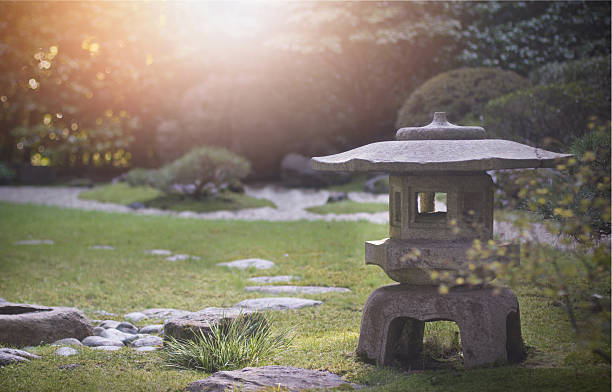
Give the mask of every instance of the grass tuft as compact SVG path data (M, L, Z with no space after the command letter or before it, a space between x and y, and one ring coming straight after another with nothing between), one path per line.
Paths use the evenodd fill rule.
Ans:
M223 370L232 370L248 366L255 366L269 358L274 354L288 349L293 337L289 330L283 330L277 334L273 333L270 324L265 316L261 312L248 315L242 315L227 324L217 324L211 327L211 333L205 333L201 330L196 330L194 340L178 340L171 337L162 355L168 366L180 369L194 369L212 373Z

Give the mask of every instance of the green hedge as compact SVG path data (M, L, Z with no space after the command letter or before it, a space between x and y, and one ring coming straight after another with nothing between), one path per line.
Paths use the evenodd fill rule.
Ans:
M517 89L530 86L530 81L513 72L494 68L462 68L440 74L424 83L411 94L399 111L396 127L415 126L425 125L431 122L433 113L437 111L444 111L448 113L449 120L456 123L467 117L475 119L479 119L483 107L492 99L508 93Z

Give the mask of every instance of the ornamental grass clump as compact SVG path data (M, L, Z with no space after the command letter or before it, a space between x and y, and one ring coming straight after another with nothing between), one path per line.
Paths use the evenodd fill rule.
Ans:
M292 333L286 329L274 334L266 317L259 313L240 316L231 322L224 324L218 324L211 327L210 333L205 333L201 330L197 330L192 340L178 340L171 337L162 353L164 359L168 366L181 369L194 369L212 373L217 371L238 369L247 366L254 366L278 353L288 349L293 338Z

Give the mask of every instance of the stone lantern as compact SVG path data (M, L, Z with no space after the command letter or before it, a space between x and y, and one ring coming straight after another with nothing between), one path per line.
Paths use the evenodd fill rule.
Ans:
M376 289L369 297L364 308L357 354L381 365L389 364L396 358L416 358L421 352L425 322L447 320L456 322L460 330L465 368L488 364L515 362L522 358L522 342L518 301L514 293L506 287L497 294L489 287L454 287L446 294L439 294L437 287L431 279L432 272L458 271L468 267L466 251L472 246L474 239L489 240L493 235L493 182L486 170L553 167L568 156L505 140L486 139L483 127L467 127L450 124L444 112L436 112L432 123L426 126L403 128L397 131L396 141L378 142L338 154L312 158L313 169L326 171L389 172L389 238L365 242L365 263L379 265L390 278L399 283ZM509 245L516 251L519 245Z

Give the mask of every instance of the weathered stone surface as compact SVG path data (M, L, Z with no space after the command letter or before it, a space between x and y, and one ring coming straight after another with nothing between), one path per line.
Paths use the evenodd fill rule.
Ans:
M41 357L22 350L13 349L9 348L0 348L0 367L2 367L11 364L11 363L26 362L31 359L37 359Z
M186 254L176 254L166 258L165 260L174 262L175 261L181 261L191 259L196 260L200 260L200 257Z
M160 249L153 249L151 250L145 250L144 252L148 254L157 255L161 255L168 256L172 254L172 252L168 250Z
M252 368L247 367L239 370L231 371L223 371L214 373L211 377L193 382L187 386L186 391L191 392L221 392L230 390L255 391L265 388L281 388L292 392L304 390L326 390L337 387L348 383L340 377L334 374L323 371L317 371L291 367L271 365L273 366L268 366Z
M0 342L16 346L38 345L44 343L51 343L60 339L71 337L81 339L93 333L92 327L87 318L78 309L62 307L46 307L37 305L25 304L3 303L0 307Z
M493 139L481 140L426 140L392 141L373 143L351 150L337 154L323 157L313 157L312 166L315 170L330 171L368 172L372 171L396 173L447 171L480 171L519 168L540 167L554 167L571 155L565 154L560 154L510 141Z
M460 126L447 122L446 112L436 112L432 122L426 126L418 127L405 127L398 130L396 136L396 140L463 140L484 139L486 135L485 131L482 127L476 126Z
M164 325L164 337L173 337L180 340L192 339L198 331L206 334L210 333L212 327L218 325L224 325L234 320L240 315L250 313L249 311L235 308L207 308L200 311L187 315L181 317L168 320Z
M290 294L318 294L334 292L350 292L350 289L346 288L330 287L308 286L301 286L281 285L279 286L249 286L245 287L245 291L250 292L259 292L273 294L289 293Z
M145 319L168 319L180 317L186 315L192 314L193 312L185 310L174 309L170 308L152 308L137 312L133 312L125 315L124 317L131 320L136 322Z
M256 311L273 310L287 310L298 309L303 307L321 305L321 301L297 298L283 297L271 297L267 298L260 298L244 300L235 305L235 307Z
M269 276L253 277L248 279L248 281L256 283L286 283L290 282L295 279L297 278L293 276L289 276L285 275L286 276Z
M31 353L27 351L23 350L8 348L4 348L0 347L0 353L2 353L14 355L22 357L28 359L38 359L41 357L39 356Z
M40 244L53 245L54 243L54 241L50 240L37 240L33 239L31 240L23 240L15 242L15 245L42 245Z
M107 250L112 250L116 249L112 246L106 245L95 245L91 247L92 249Z
M150 324L152 325L147 325L143 327L139 330L139 333L144 334L157 334L162 332L163 330L163 325L161 324Z
M139 329L132 324L128 322L122 322L117 325L116 329L122 332L132 334L137 334Z
M66 339L61 339L54 342L52 345L65 346L72 346L70 345L77 346L82 346L82 344L78 339L74 338L64 338Z
M82 344L89 347L108 346L116 346L121 347L125 345L120 340L104 338L99 336L89 336L82 340Z
M123 347L119 346L95 346L90 348L101 351L117 351L121 349Z
M102 334L106 329L102 327L94 327L93 330L93 335L98 336L102 336Z
M274 267L275 264L271 261L262 259L254 258L249 258L251 259L235 260L237 261L219 263L216 265L221 266L225 266L231 268L245 269L249 268L262 269L268 269Z
M143 337L135 340L130 343L130 346L134 347L155 346L159 346L163 344L163 340L161 337L153 336L146 336L148 337Z
M456 322L460 330L465 368L497 363L517 362L523 357L523 348L520 325L519 306L516 296L511 290L505 289L496 295L492 289L455 289L444 295L439 295L437 286L390 285L379 288L370 295L364 308L357 354L382 366L391 363L398 354L409 357L417 355L422 349L424 323L430 321L447 320ZM398 345L402 336L409 340Z
M111 328L107 329L105 329L99 336L106 339L120 341L124 343L127 339L128 340L132 338L137 338L137 335L128 333L126 333L117 329Z
M63 356L70 356L78 354L78 351L71 347L59 347L55 352L56 355Z

